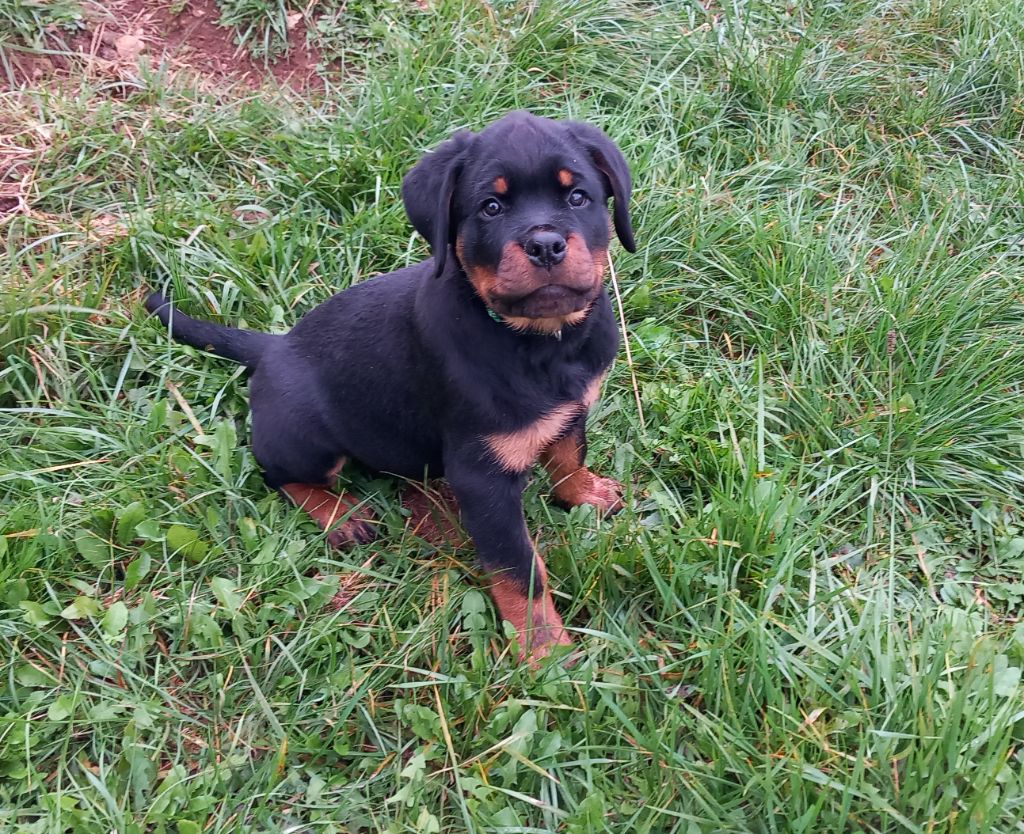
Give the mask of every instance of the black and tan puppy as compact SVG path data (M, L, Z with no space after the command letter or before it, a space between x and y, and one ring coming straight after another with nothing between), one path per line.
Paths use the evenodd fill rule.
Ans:
M535 551L523 517L522 494L531 468L540 460L554 481L553 496L564 505L592 504L609 513L621 508L620 486L586 469L585 421L617 349L617 330L603 280L610 235L608 200L613 199L614 231L627 250L635 250L629 214L630 172L621 152L600 130L582 123L558 122L515 111L477 134L460 131L417 164L403 181L402 196L411 222L431 245L434 258L346 289L310 312L285 336L243 331L188 318L155 293L145 302L178 340L245 364L251 371L252 447L269 483L307 511L338 545L371 540L374 525L351 494L329 491L346 461L413 479L445 476L458 500L461 518L487 571L499 613L520 631L521 644L536 655L569 640L549 595L544 561Z

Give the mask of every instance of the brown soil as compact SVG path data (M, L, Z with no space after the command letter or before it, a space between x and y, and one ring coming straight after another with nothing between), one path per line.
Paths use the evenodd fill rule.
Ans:
M234 42L234 30L217 25L219 11L214 0L186 0L172 6L168 0L116 0L107 4L103 13L94 13L84 29L69 38L54 33L46 47L55 54L39 54L8 49L7 57L14 79L10 79L0 66L0 91L31 85L81 72L102 76L123 78L130 75L142 57L153 63L165 62L172 72L189 71L197 77L215 83L237 83L253 88L260 86L269 75L279 83L300 91L323 88L323 80L316 70L321 57L306 45L304 20L298 18L289 35L289 48L285 54L266 64L254 59Z

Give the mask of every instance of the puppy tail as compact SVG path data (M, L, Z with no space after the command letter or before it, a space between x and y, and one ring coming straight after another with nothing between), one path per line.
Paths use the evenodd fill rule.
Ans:
M203 350L209 351L237 362L251 368L255 367L270 343L278 339L275 335L254 331L241 330L189 317L172 307L171 302L159 292L152 292L145 301L146 309L157 316L164 325L168 327L173 339Z

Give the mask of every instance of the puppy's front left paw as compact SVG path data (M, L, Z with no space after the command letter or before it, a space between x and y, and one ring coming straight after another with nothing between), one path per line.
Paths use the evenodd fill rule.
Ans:
M554 488L554 499L565 508L587 504L595 506L602 515L610 515L619 512L624 506L622 485L613 479L599 476L587 469L581 469Z
M584 491L580 502L594 506L603 514L614 514L620 511L624 506L622 484L610 478L595 475L591 472L591 482L588 490Z

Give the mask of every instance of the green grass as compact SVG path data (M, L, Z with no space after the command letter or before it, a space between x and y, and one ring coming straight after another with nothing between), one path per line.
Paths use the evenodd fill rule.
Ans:
M41 48L45 45L45 36L59 34L63 31L74 30L82 24L84 11L93 4L79 0L5 0L0 5L0 47L27 46ZM6 60L1 60L0 66L6 65Z
M1024 295L1024 10L1016 3L962 0L704 6L617 2L388 5L376 41L338 36L374 70L320 97L203 95L147 75L130 85L25 90L0 100L4 137L31 153L30 214L2 218L5 265L0 310L0 830L23 832L773 832L1019 832L1024 830L1024 623ZM610 522L550 509L541 479L528 490L528 512L583 657L574 668L526 669L513 661L467 550L437 550L407 535L394 482L359 479L386 526L379 543L336 554L310 524L266 491L247 446L245 385L238 368L172 342L139 308L139 287L168 285L190 312L281 330L334 291L424 256L399 204L399 179L421 153L461 126L478 127L513 107L595 121L615 137L634 166L638 253L615 252L645 421L639 421L629 370L620 358L593 419L591 460L600 471L631 483L630 508ZM340 587L349 603L339 611L326 604Z

